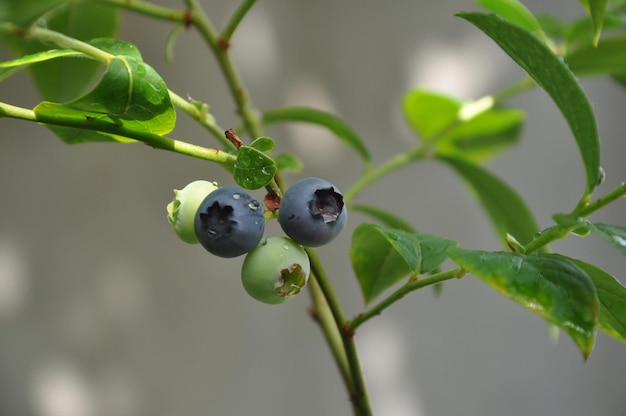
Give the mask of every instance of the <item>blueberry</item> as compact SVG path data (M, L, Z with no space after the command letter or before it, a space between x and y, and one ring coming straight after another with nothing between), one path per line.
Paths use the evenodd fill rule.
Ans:
M295 183L286 191L280 204L278 221L285 233L296 242L305 246L314 247L320 246L332 241L341 231L347 222L347 211L344 205L343 197L339 190L331 183L319 178L312 177L303 179Z
M270 304L277 304L282 303L300 293L307 282L310 272L310 262L304 248L287 237L270 237L247 254L243 263L241 275L244 288L249 295L259 301Z
M263 211L259 202L244 190L236 187L223 187L214 191L205 198L200 205L195 215L194 228L196 236L203 247L212 254L222 257L235 257L246 253L258 245L263 235L265 226Z
M199 242L194 230L195 215L202 201L212 192L218 188L217 183L202 180L198 180L190 183L180 190L174 189L175 198L167 206L167 219L180 239L189 244L198 244Z

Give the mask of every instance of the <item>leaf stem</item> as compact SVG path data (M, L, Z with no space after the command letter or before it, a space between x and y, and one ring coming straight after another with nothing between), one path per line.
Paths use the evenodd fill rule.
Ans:
M586 218L596 211L621 198L626 196L626 182L623 182L604 196L600 197L596 200L579 206L573 210L571 214L582 218ZM535 238L525 245L525 252L528 253L539 250L551 242L568 236L570 232L578 228L578 225L566 226L558 224L539 233Z
M494 104L500 103L510 98L519 94L524 91L528 90L537 86L536 82L530 77L526 77L490 96L494 99Z
M391 158L385 162L368 171L362 176L349 188L343 193L344 200L347 204L359 194L372 183L386 175L392 171L404 166L418 159L423 159L426 155L426 149L423 145L419 145L408 151L399 154Z
M257 0L244 0L233 14L222 32L221 37L225 42L229 42L233 34L247 13Z
M329 279L315 250L311 248L305 248L310 260L312 272L321 291L326 299L327 304L331 312L337 329L341 337L350 374L351 382L347 387L349 391L351 400L356 414L363 416L368 416L372 414L357 351L353 332L348 330L347 325L348 321L346 319L340 304L336 296Z
M352 391L352 379L345 352L343 348L343 343L340 331L335 324L332 312L314 275L309 282L309 291L313 303L313 307L311 313L312 316L320 326L342 376L345 385L348 391Z
M215 137L222 145L225 149L236 150L236 146L225 137L224 132L225 130L219 126L212 115L207 110L199 108L170 90L169 93L172 104L183 111L192 118L194 119Z
M401 287L379 303L373 307L355 317L348 323L348 327L351 331L355 331L358 327L370 319L381 314L387 308L402 298L407 294L411 292L422 288L431 285L455 278L460 278L464 276L465 270L460 267L443 272L441 272L422 278L412 277Z
M65 115L61 113L50 116L39 116L34 111L0 102L0 117L7 117L52 125L85 129L109 133L126 137L143 142L157 149L167 150L185 155L218 163L228 168L234 164L237 157L221 150L199 146L186 142L169 138L144 131L130 130L121 125L115 124L102 119L87 117L83 119Z
M183 23L187 23L186 12L182 10L165 7L150 2L138 0L98 0L98 1L137 12L147 16L163 20Z
M196 26L216 57L227 82L247 130L253 138L261 137L263 131L260 119L250 100L241 78L228 52L229 47L228 42L221 38L201 6L197 0L184 0L189 8L189 16L190 22Z
M34 25L30 26L27 30L8 22L2 22L0 25L0 32L11 33L29 39L35 39L42 43L51 43L61 48L71 49L83 53L89 57L104 63L110 62L114 56L89 44L55 31Z

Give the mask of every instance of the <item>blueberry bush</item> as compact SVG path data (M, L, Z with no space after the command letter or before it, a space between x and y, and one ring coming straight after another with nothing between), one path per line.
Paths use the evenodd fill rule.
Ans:
M348 124L332 113L309 107L267 108L253 100L230 53L233 36L255 4L255 0L242 0L218 30L209 13L198 0L185 0L181 8L170 8L144 0L10 0L0 7L0 40L15 56L0 63L0 81L8 82L14 74L28 69L43 100L31 109L12 104L10 96L1 98L0 117L41 124L68 145L95 142L137 143L207 161L207 175L175 190L172 201L165 201L167 220L182 242L204 246L208 257L243 258L241 273L242 288L255 299L275 306L307 292L310 297L310 314L319 325L343 380L353 415L373 414L355 341L359 328L417 290L451 284L459 279L477 278L502 296L543 317L551 327L567 333L586 360L593 350L598 330L622 343L626 341L626 287L600 266L552 250L550 245L558 240L595 235L609 248L626 255L626 226L593 221L592 215L626 196L626 182L598 194L605 177L600 158L600 142L594 109L579 83L583 77L610 77L617 87L626 85L626 3L618 0L581 0L587 13L570 22L557 16L536 16L518 0L479 0L480 11L457 13L455 18L487 36L526 73L525 77L499 91L471 101L417 86L406 93L400 109L417 142L406 150L380 163L374 163L367 142ZM543 89L563 116L578 152L583 179L577 203L554 214L552 223L542 227L518 192L484 165L520 141L525 120L524 110L507 105L513 98L530 89ZM465 182L490 221L502 246L487 250L460 246L456 240L421 232L383 201L357 201L361 193L376 181L406 166L432 160L449 168ZM198 30L236 103L241 125L222 128L207 103L178 95L143 57L137 46L116 37L118 14L132 12L169 23L172 29L165 48L169 55L183 31ZM297 154L275 152L276 143L286 139L266 136L268 126L303 121L326 129L363 161L362 175L342 192L334 185L338 178L306 177L306 169ZM354 227L349 257L364 306L362 312L348 317L334 289L333 265L324 263L316 248L333 243L348 221L348 210L370 219ZM207 131L197 144L172 135L179 114L187 117ZM230 183L214 183L210 169L226 169ZM285 235L267 236L266 224L276 221ZM304 173L305 179L289 183L292 173ZM62 78L73 80L59 89Z

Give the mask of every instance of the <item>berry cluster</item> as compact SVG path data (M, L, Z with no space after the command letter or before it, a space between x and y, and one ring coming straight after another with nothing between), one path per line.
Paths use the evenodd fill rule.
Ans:
M309 260L303 246L317 247L332 241L341 231L348 220L342 194L329 182L319 178L306 178L295 183L286 191L281 201L278 213L278 221L286 236L263 239L265 228L265 217L260 203L249 193L237 187L218 187L216 183L205 181L194 181L181 190L174 190L175 198L167 207L168 221L182 240L191 244L200 244L209 252L220 257L231 258L246 254L242 269L242 280L244 288L253 298L266 303L274 304L281 303L298 294L306 284L310 270Z

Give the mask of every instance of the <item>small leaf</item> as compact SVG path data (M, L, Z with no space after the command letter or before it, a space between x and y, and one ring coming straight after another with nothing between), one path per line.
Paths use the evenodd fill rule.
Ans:
M582 46L573 51L565 57L565 61L574 72L579 76L602 75L608 74L617 75L626 73L626 35L618 35L608 38L603 38L597 46L589 45Z
M272 138L268 137L258 137L248 145L262 152L265 152L273 150L275 146L274 140Z
M367 205L357 204L350 207L351 210L364 213L375 219L376 219L388 227L403 230L407 232L415 233L416 231L410 224L405 221L394 214L386 210L374 207Z
M402 106L405 117L417 136L426 141L429 141L437 137L442 131L450 126L458 120L458 113L463 105L462 101L443 94L422 89L415 89L410 91L405 95Z
M8 61L0 62L0 81L6 78L4 75L10 70L15 69L19 70L33 64L63 57L86 57L83 53L67 49L54 49L52 50L44 51L24 56Z
M533 215L521 197L503 181L480 166L458 158L453 157L439 156L438 159L447 163L464 179L473 190L487 212L495 227L502 242L505 243L507 233L513 235L520 243L525 244L529 242L539 230Z
M490 37L550 95L566 119L572 131L578 145L586 173L586 181L585 196L591 194L596 186L600 164L600 151L596 123L592 109L574 74L560 58L553 54L549 47L534 34L521 27L506 21L494 15L489 15L478 13L460 13L459 16L472 23Z
M420 248L421 256L420 273L423 274L431 272L439 267L445 261L449 258L448 251L451 247L456 247L458 243L456 241L442 238L426 234L418 233L416 235L418 239Z
M426 234L408 232L404 230L363 223L358 226L353 235L350 254L354 271L359 282L365 302L369 303L387 289L409 275L416 277L421 274L433 271L449 258L447 252L449 248L457 246L455 241L441 238Z
M45 19L46 27L82 41L100 37L113 37L117 31L119 20L119 13L117 8L107 4L96 2L70 2L64 9L60 8ZM32 68L32 72L38 91L44 100L62 102L70 100L80 95L90 83L101 67L100 63L90 60L52 60L36 64ZM62 3L62 0L3 0L3 14L0 20L9 21L20 26L25 27L46 12ZM22 56L49 49L49 45L45 45L15 36L4 36L2 39L16 55Z
M273 178L276 172L277 168L276 164L272 158L255 148L248 146L240 146L234 166L233 175L235 180L242 188L252 190L258 189L268 184Z
M130 56L118 56L111 61L99 83L88 93L77 99L64 104L41 102L34 110L38 118L50 120L62 117L105 120L111 124L120 125L131 131L146 132L161 135L169 133L175 126L176 115L170 99L167 87L159 75L148 65ZM61 139L69 143L78 143L86 141L100 141L111 140L110 135L96 132L86 133L80 130L59 127L53 129Z
M347 145L359 153L362 158L365 162L370 162L371 158L368 150L364 143L354 130L339 118L327 112L310 108L300 107L291 107L287 108L275 109L263 112L262 118L264 125L268 126L272 124L283 122L306 122L319 125L328 129Z
M500 293L526 308L537 313L549 322L560 327L571 336L578 346L586 359L593 349L599 310L599 301L594 284L585 271L563 257L547 254L531 254L476 251L454 248L449 250L450 257L459 265Z
M388 288L410 274L415 274L419 273L420 254L416 235L405 231L386 228L373 224L362 223L354 230L350 252L352 264L366 304L370 302Z
M598 322L598 328L607 334L626 344L626 288L613 276L595 266L576 259L569 258L569 260L585 271L592 280L596 288L600 304L600 310Z
M478 0L479 5L480 4L486 9L496 14L512 23L522 27L529 31L534 33L539 36L544 36L540 25L537 19L522 3L517 0Z
M403 108L406 119L415 132L417 136L428 142L434 142L438 153L458 156L469 160L480 161L493 156L498 152L518 142L525 118L524 112L516 109L492 108L493 102L490 96L477 101L465 102L440 94L420 89L416 89L409 92L404 99Z
M491 158L497 153L517 143L520 137L525 119L525 112L515 109L493 109L477 115L473 118L462 123L453 128L437 142L437 153L457 156L469 160L478 162Z
M95 38L88 42L90 45L116 56L124 55L125 56L131 57L139 61L143 61L143 58L138 48L133 44L123 40L112 38Z
M601 34L607 3L607 0L581 0L585 8L590 16L594 32L594 44L597 44Z
M281 171L285 171L292 172L296 173L302 171L303 167L302 161L294 155L290 153L281 153L274 159L277 165L277 169Z
M591 231L598 236L610 244L617 249L624 255L626 256L626 228L619 226L601 223L593 223L592 226Z

